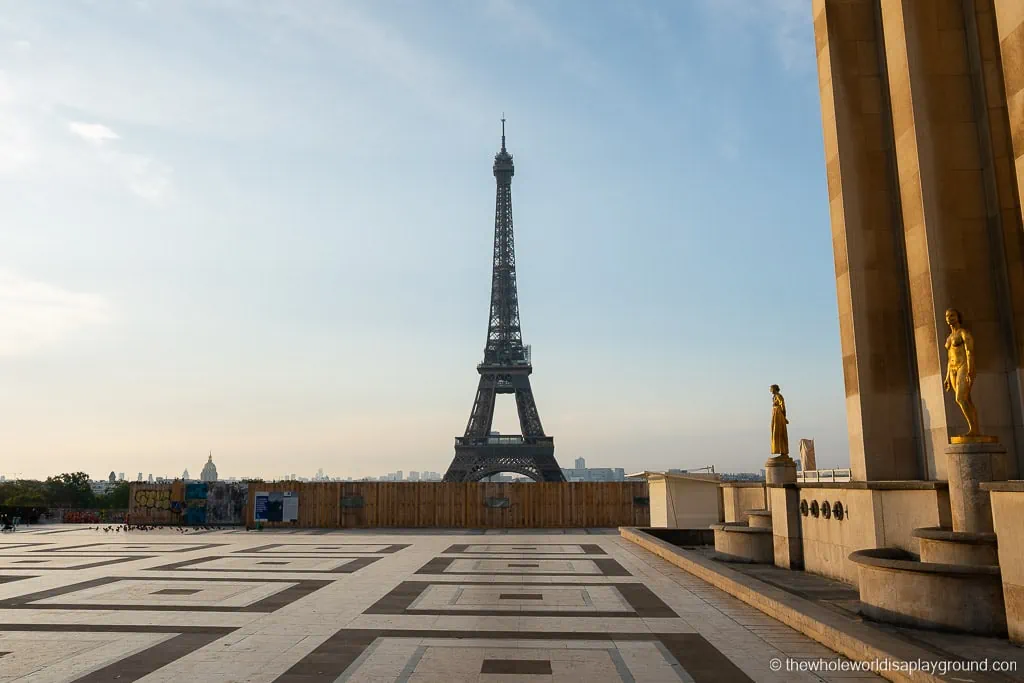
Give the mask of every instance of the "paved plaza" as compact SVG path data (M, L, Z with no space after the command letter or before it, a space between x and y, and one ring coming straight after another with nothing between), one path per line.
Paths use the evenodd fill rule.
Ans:
M206 531L181 533L173 529L112 533L71 526L40 526L0 536L0 682L156 681L362 682L565 681L654 683L668 681L820 681L831 677L773 669L773 660L837 660L837 654L618 536L612 529L514 533L291 531ZM834 680L874 676L837 673Z

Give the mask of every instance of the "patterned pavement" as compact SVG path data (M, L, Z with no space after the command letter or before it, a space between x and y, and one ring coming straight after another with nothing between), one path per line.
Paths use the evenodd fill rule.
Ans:
M317 683L331 681L364 682L567 681L644 683L734 681L817 681L875 677L863 674L816 675L772 668L772 660L842 660L836 653L611 533L588 533L584 530L508 533L289 531L218 531L183 533L171 529L113 534L72 526L43 526L0 536L0 682L210 681Z

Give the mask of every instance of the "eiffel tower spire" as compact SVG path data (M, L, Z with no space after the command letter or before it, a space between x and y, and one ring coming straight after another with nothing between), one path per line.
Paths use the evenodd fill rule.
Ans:
M490 311L487 340L484 356L484 363L528 363L522 341L516 281L516 270L511 192L511 180L514 174L513 158L505 147L505 120L503 116L502 121L502 147L494 157L493 172L496 179L496 199Z
M529 380L532 368L529 348L522 341L517 288L511 194L511 180L514 174L513 156L506 149L505 120L503 115L501 149L494 157L493 172L496 182L496 199L490 311L483 362L478 365L480 379L477 393L464 436L456 439L456 455L445 477L445 481L476 481L500 472L518 472L539 481L564 481L564 477L554 458L553 438L544 433ZM515 395L522 436L493 436L491 432L496 395L502 393Z

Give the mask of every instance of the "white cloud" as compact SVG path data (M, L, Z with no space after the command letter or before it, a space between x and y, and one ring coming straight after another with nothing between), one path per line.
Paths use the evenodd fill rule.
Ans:
M76 122L71 122L68 127L75 135L93 144L100 145L109 140L114 140L121 138L109 128L101 124Z
M140 154L125 152L112 148L107 143L121 139L119 135L107 126L97 123L88 123L73 121L68 124L69 130L78 137L97 148L94 153L99 161L111 168L129 190L138 196L154 204L163 204L173 195L173 184L171 180L172 169L167 165Z
M72 292L51 284L30 280L10 272L0 270L0 356L12 356L26 354L73 339L76 334L86 327L108 322L112 317L112 307L103 297L95 294Z

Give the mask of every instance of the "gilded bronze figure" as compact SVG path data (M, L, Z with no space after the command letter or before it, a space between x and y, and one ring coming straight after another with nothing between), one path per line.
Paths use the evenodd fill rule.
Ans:
M773 384L770 388L773 404L771 422L771 454L776 455L788 456L789 452L788 432L787 428L788 420L786 414L785 402L778 385Z
M948 356L947 372L944 382L945 391L954 391L956 403L963 413L968 425L968 431L964 436L978 436L978 417L976 407L971 397L971 393L976 375L975 353L973 336L963 325L963 317L957 309L950 308L945 313L945 319L951 330L945 344Z

